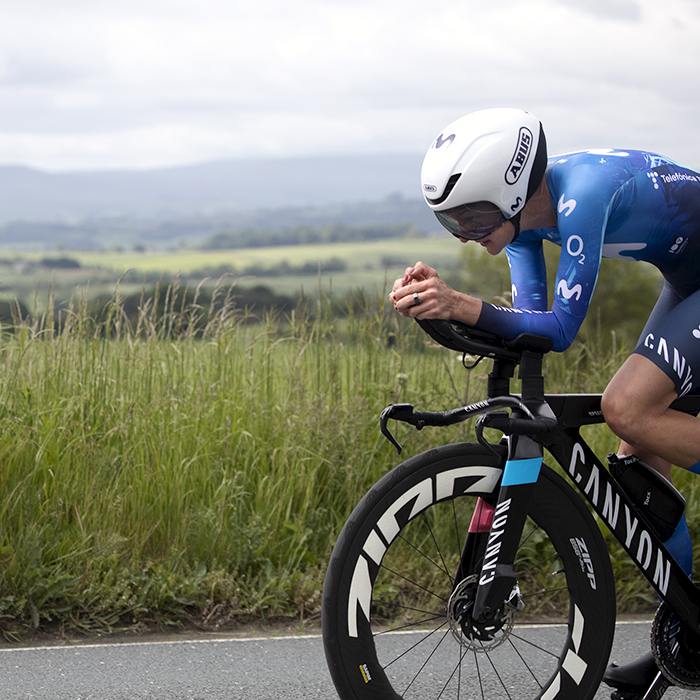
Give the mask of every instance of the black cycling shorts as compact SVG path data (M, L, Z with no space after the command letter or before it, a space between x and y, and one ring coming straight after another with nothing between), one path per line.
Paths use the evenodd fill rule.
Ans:
M700 290L694 292L684 298L677 294L670 285L666 284L648 320L634 352L647 358L660 368L675 384L679 397L691 392L696 387L700 388Z

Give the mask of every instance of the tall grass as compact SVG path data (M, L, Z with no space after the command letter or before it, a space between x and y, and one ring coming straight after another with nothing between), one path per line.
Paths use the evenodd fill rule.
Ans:
M300 304L291 316L252 319L235 307L235 288L220 289L209 309L184 301L183 290L171 286L141 300L136 318L126 318L118 290L100 315L91 315L86 295L75 299L66 313L25 317L0 332L0 625L7 636L57 623L65 629L102 632L154 623L161 625L192 623L211 628L246 619L318 616L325 564L346 517L369 486L399 461L394 450L378 433L378 414L388 402L410 402L421 408L446 409L484 396L486 366L467 375L455 354L433 346L414 324L400 321L376 299L338 320L330 299ZM552 357L550 390L566 390L599 372L601 380L617 359L582 348L573 365ZM470 438L468 426L417 431L398 424L394 431L410 456L440 442Z
M389 401L404 400L452 405L450 380L444 377L442 353L414 351L420 344L414 329L400 329L379 310L350 316L340 325L330 316L330 302L311 311L302 304L289 319L270 317L255 323L235 309L230 289L211 310L181 305L182 291L169 287L163 313L157 299L142 299L138 317L130 322L123 315L118 292L99 318L90 317L86 298L79 298L55 324L50 311L37 319L18 319L14 328L4 329L0 351L0 619L6 631L56 621L77 629L108 629L145 621L176 622L186 617L210 624L242 616L302 615L316 612L325 560L349 509L376 478L396 461L391 447L377 434L377 414ZM413 440L416 450L427 440Z

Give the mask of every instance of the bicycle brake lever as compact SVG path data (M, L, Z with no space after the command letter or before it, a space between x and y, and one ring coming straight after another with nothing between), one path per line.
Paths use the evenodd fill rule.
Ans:
M380 425L381 433L394 445L399 455L403 451L401 446L388 429L387 424L389 419L399 420L404 422L413 423L412 419L413 413L413 405L409 404L392 404L384 409L380 416Z

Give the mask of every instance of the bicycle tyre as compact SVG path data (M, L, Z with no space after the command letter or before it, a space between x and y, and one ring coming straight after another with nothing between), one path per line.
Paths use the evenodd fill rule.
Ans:
M383 477L358 504L341 532L330 560L323 591L322 625L325 654L333 681L341 700L378 700L450 698L489 698L583 700L594 696L608 661L615 628L615 588L611 564L601 532L582 500L565 481L544 464L531 503L527 523L516 562L516 573L526 606L500 647L486 653L465 647L450 631L445 608L453 583L452 578L477 497L495 500L505 459L477 444L466 443L443 446L408 459ZM549 616L552 604L568 606L559 625L534 625L527 622L527 608L534 612L532 596L539 595L544 602L538 614ZM542 570L523 572L533 566L531 551L549 556ZM555 591L548 585L540 592L541 581L552 581ZM386 633L400 626L402 634ZM445 548L438 552L438 539Z

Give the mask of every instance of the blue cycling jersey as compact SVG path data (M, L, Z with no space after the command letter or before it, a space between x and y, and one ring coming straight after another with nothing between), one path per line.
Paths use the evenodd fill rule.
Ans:
M637 151L595 150L550 157L546 179L558 219L557 228L525 230L506 249L511 269L514 309L509 309L484 303L477 327L509 338L525 332L552 337L555 350L563 351L572 343L586 315L598 275L601 257L646 261L658 268L677 297L682 300L700 288L700 174L657 154ZM542 247L544 239L562 247L557 273L553 306L548 310L545 264Z

